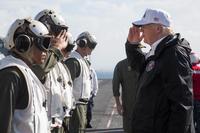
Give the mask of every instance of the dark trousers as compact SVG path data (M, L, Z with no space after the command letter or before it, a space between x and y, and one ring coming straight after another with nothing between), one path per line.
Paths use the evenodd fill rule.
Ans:
M88 100L87 111L87 125L90 125L90 123L92 119L92 110L94 106L93 98L90 98L89 102Z
M133 132L132 129L132 118L129 116L123 116L123 128L125 133L132 133Z
M194 114L193 112L194 116L194 122L196 133L200 133L200 100L194 100Z

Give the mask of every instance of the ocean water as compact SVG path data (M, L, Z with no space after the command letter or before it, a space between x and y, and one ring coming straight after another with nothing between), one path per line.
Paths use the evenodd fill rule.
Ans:
M113 75L113 72L111 71L100 71L96 70L97 75L98 79L112 79ZM3 47L2 42L0 37L0 59L4 57L4 55L7 55L8 53L8 51L4 48Z
M113 72L109 71L97 71L99 70L96 71L98 79L112 79L113 75Z

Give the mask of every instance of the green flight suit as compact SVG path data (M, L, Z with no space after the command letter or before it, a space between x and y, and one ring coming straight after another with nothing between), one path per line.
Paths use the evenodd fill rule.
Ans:
M129 60L125 59L121 61L115 66L114 72L113 79L112 85L113 83L113 95L117 97L120 96L120 87L121 85L122 93L122 97L123 114L123 127L126 133L132 133L131 129L132 123L131 125L132 117L132 112L134 107L134 103L136 95L137 89L136 91L137 86L137 82L139 74L139 73L134 70L132 70L128 63L128 61Z

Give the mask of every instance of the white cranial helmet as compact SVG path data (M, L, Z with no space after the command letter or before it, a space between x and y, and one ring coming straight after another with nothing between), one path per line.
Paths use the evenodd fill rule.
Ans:
M67 33L68 35L67 39L68 37L68 44L66 48L65 47L66 52L71 52L75 46L74 43L75 42L71 33L69 32Z
M33 43L33 41L35 45L40 48L48 49L48 47L50 40L49 35L48 37L49 32L47 28L41 22L34 20L30 18L26 18L24 19L19 19L15 20L13 24L11 25L5 38L5 46L7 49L11 49L14 47L18 48L17 47L22 49L23 50L19 52L24 52L30 48Z
M41 22L47 27L49 31L54 33L57 34L61 31L61 29L69 30L68 29L68 27L63 17L59 14L52 10L46 9L44 10L43 10L36 15L35 18L37 20Z

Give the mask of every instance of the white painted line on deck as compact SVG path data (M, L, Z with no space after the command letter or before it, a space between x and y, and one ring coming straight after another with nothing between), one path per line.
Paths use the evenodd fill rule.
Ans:
M113 105L113 110L112 111L109 119L107 124L106 128L109 128L111 124L112 119L115 111L116 103Z

